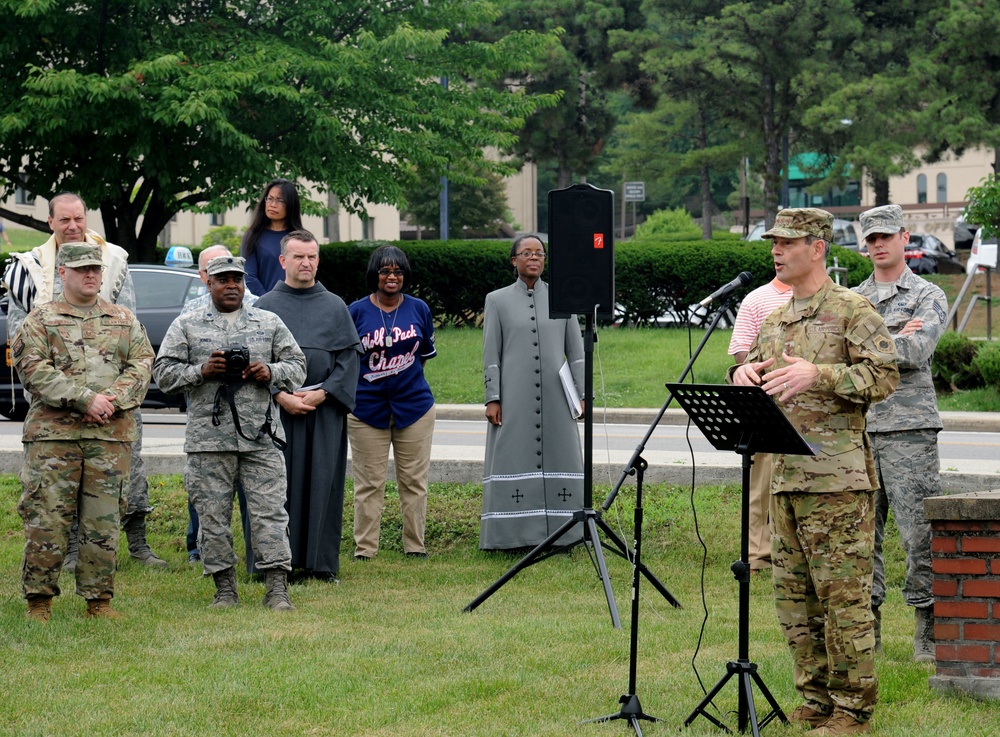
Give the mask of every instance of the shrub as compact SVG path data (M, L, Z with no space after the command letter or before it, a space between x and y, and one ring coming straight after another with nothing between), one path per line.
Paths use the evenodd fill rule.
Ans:
M943 334L937 345L932 364L932 370L935 381L942 388L952 391L975 388L983 386L983 377L975 361L978 351L977 343L966 336L949 330Z
M1000 388L1000 346L991 343L981 345L972 362L973 365L979 372L985 385L989 387Z
M698 239L702 236L701 228L694 220L687 211L682 208L678 208L671 210L658 210L651 214L635 231L634 241L658 240L684 241Z
M233 254L238 254L241 242L241 238L236 227L229 225L211 228L201 242L202 249L206 248L213 245L225 245Z

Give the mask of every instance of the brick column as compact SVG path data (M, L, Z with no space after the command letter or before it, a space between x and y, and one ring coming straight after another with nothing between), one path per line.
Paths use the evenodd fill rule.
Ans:
M925 515L932 525L932 564L934 573L936 664L936 675L930 678L930 687L939 691L958 690L978 698L1000 699L1000 490L928 498L924 503Z

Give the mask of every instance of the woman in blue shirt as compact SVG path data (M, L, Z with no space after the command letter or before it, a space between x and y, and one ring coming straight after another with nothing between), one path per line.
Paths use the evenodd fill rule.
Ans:
M424 537L431 444L435 417L434 398L424 376L423 364L435 356L433 319L426 303L403 292L412 275L406 255L396 246L384 246L374 250L368 262L366 280L371 294L351 304L349 308L360 338L363 352L354 412L348 418L348 431L351 446L355 513L355 561L368 561L378 550L390 445L393 450L403 523L403 546L406 556L426 558Z
M281 239L291 231L303 229L299 197L294 183L286 179L274 179L266 185L254 211L251 222L242 239L241 254L246 260L245 287L256 296L262 296L271 290L277 282L285 280L285 273L279 262Z

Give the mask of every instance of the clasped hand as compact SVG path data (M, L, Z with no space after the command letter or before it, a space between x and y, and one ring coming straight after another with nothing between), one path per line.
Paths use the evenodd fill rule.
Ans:
M813 388L817 383L819 372L815 364L798 357L782 354L782 358L786 365L768 372L775 363L774 357L761 362L743 363L733 372L733 383L740 386L761 386L768 395L777 397L779 401L786 402L799 393Z

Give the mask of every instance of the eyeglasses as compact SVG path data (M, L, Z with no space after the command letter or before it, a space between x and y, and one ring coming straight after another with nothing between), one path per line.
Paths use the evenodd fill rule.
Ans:
M104 266L100 265L95 265L91 264L77 267L70 267L75 271L86 274L87 273L100 273L104 271Z
M265 198L265 202L268 204L281 205L285 204L285 199L279 198L269 196Z
M533 258L537 258L543 261L546 257L546 253L543 251L523 251L516 254L518 256L526 260Z
M404 271L400 269L382 268L378 270L378 275L387 277L391 275L397 277L397 278L404 277Z

